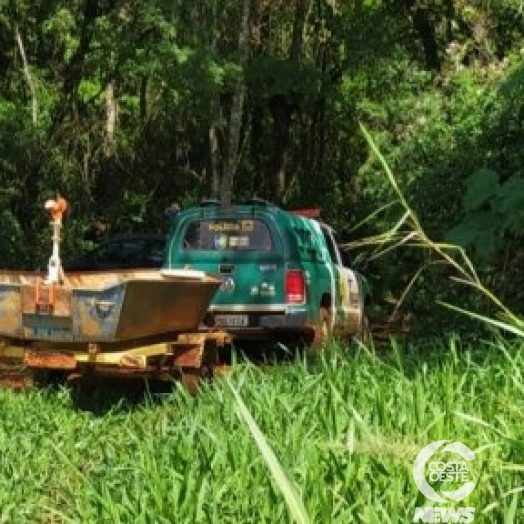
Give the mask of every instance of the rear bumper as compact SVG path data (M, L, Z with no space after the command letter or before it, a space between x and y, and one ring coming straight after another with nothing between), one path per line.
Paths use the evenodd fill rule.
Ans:
M237 326L219 325L220 328L226 330L237 339L252 340L274 339L287 335L311 334L314 330L309 319L306 311L281 312L268 314L261 312L251 312L245 311L241 313L248 317L248 326ZM217 316L238 315L238 311L216 310L212 312Z
M285 314L266 315L259 317L259 326L266 329L299 329L306 326L308 320L306 312L301 311L299 312L293 312Z

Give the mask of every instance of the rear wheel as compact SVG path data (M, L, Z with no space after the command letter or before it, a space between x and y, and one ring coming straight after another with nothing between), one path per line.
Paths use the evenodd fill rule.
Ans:
M363 315L361 321L359 329L354 336L355 338L364 344L372 343L373 340L371 331L369 321L366 315Z
M325 294L322 298L318 314L318 323L314 329L314 335L311 347L314 349L321 349L325 346L332 334L332 327L333 319L332 315L331 298L329 295Z

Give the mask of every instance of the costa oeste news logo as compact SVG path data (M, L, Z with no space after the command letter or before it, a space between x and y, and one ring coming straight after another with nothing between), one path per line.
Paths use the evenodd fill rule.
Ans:
M422 494L431 501L438 504L445 504L445 506L438 506L416 507L413 522L434 523L446 522L461 523L471 523L474 519L475 507L461 507L449 506L454 502L458 502L468 497L477 485L470 480L470 474L468 463L475 460L476 456L470 448L460 442L454 442L445 446L450 440L440 440L431 443L424 447L416 457L413 468L413 474L416 485ZM436 460L435 455L446 453L453 453L457 454L457 460L448 461ZM458 488L450 491L445 489L451 482L455 485L462 484ZM437 486L439 494L430 482Z

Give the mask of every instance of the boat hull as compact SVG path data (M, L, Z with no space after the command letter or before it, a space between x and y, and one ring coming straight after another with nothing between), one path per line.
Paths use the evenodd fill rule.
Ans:
M166 333L180 333L194 331L199 325L220 285L220 280L208 274L195 275L194 272L186 274L166 275L157 270L139 270L135 271L115 271L96 273L71 273L64 277L63 283L52 287L43 285L40 276L35 273L0 271L0 337L33 341L50 341L72 343L90 343L115 342L152 337Z

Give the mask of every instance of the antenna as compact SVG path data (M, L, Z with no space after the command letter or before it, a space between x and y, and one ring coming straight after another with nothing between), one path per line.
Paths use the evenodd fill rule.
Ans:
M222 203L217 199L213 199L209 198L207 199L203 199L200 204L201 207L218 206Z
M267 200L261 198L255 197L253 197L246 202L249 204L256 205L266 207L273 207L276 205L275 204Z

